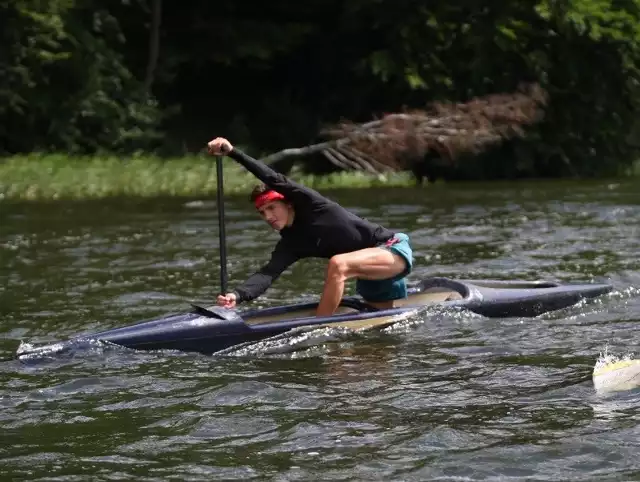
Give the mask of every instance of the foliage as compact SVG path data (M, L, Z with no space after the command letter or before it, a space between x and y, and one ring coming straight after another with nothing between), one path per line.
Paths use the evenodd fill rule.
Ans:
M391 112L424 108L437 101L465 102L474 97L514 91L522 82L540 83L550 96L544 122L526 132L528 136L451 167L457 177L593 176L623 172L638 156L635 114L639 106L640 30L640 0L570 0L426 2L419 0L371 0L286 2L282 0L162 2L159 55L150 92L143 87L148 65L152 7L162 0L0 0L0 28L4 49L0 55L0 142L4 152L63 151L79 153L153 151L162 146L178 151L198 151L212 135L226 135L234 141L258 146L262 154L315 142L322 127L342 121L365 122Z
M5 85L0 91L0 144L6 152L26 152L35 150L83 152L88 153L102 150L119 151L150 148L158 134L155 130L160 114L156 101L140 90L141 84L124 65L122 51L125 43L116 18L97 2L62 0L44 2L33 0L3 1L0 5L0 26L4 43L10 46L0 60L0 73Z

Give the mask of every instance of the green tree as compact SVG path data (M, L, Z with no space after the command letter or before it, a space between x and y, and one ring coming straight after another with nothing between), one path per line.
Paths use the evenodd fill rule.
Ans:
M43 2L32 0L17 0L0 2L0 28L4 44L8 46L0 60L0 76L4 85L0 89L0 138L3 151L12 153L39 150L62 150L74 152L93 152L100 150L120 151L151 147L157 134L155 130L159 120L159 112L155 100L146 94L142 85L124 65L122 55L116 48L123 46L125 41L116 18L98 2L63 0Z

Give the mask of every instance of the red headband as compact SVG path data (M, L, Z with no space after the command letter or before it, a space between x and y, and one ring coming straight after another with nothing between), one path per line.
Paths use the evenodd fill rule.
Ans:
M273 190L268 190L259 195L255 200L255 205L256 209L259 209L266 204L271 202L286 199L283 195Z

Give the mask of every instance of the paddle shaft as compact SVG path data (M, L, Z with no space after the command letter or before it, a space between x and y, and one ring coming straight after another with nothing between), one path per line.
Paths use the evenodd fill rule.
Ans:
M223 168L223 160L222 156L216 156L217 184L217 204L218 216L220 271L221 294L226 294L227 292L228 277L227 270L225 219L224 208Z

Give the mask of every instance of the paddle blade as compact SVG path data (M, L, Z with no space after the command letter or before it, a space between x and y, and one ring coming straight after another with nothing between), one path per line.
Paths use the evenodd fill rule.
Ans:
M195 313L204 316L212 318L216 318L229 321L241 320L242 318L238 315L236 311L221 307L217 306L212 306L207 308L191 303Z

